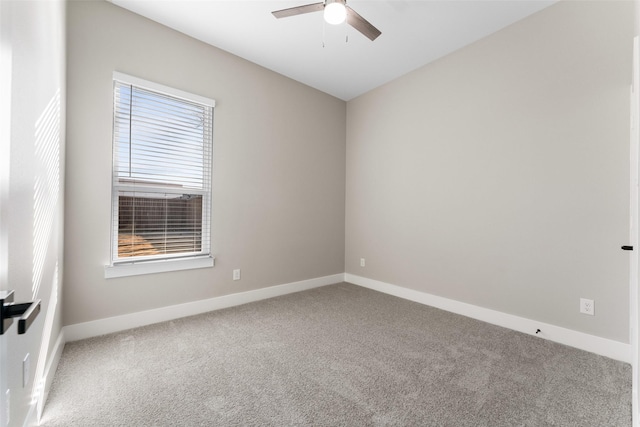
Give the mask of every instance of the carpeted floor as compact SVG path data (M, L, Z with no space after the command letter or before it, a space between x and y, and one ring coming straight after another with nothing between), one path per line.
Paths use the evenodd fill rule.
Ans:
M577 426L618 427L631 426L631 366L620 362L353 285L342 283L196 316L73 343L66 344L44 413L43 426L343 426Z

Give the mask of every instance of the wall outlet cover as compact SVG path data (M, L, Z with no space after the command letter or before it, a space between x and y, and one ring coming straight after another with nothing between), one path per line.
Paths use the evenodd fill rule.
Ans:
M593 300L584 298L580 298L580 313L589 315L593 316L595 311L594 302Z

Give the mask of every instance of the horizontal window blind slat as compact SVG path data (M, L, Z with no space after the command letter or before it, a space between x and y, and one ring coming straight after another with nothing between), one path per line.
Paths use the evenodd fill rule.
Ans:
M182 197L186 195L192 197L207 195L208 190L189 188L168 188L165 186L158 189L158 191L152 191L156 189L151 185L118 183L113 186L119 195L130 197L147 198L175 198Z
M170 124L189 129L201 129L207 120L206 114L202 111L174 113L163 108L159 105L137 105L135 103L130 107L126 106L126 111L134 110L132 116L140 120L166 122Z
M156 100L139 98L134 96L130 103L123 103L124 106L131 106L135 110L137 115L143 116L148 114L154 116L166 117L175 120L192 120L196 118L201 118L206 115L206 111L205 107L195 108L188 108L185 103L181 105L161 103ZM196 121L202 121L201 119Z
M162 176L158 176L154 182L153 176L145 175L136 180L136 173L125 176L124 178L131 178L131 182L130 187L135 188L137 184L141 190L147 191L146 187L152 187L155 182L161 187L169 187L172 183L171 177ZM203 188L202 182L194 181L180 180L176 177L173 184L177 188L182 192L188 192L198 190ZM138 185L137 182L141 182Z
M203 162L190 161L190 159L176 160L153 154L139 159L134 159L129 163L132 168L137 167L143 170L147 170L151 173L157 172L164 173L171 176L171 171L175 171L177 176L187 176L202 175L202 171L205 166L204 166ZM189 169L189 171L185 171L185 169Z
M158 103L164 103L170 105L179 105L185 109L194 108L198 109L203 108L204 104L189 101L183 98L178 98L160 93L159 92L151 91L139 87L133 86L132 98L150 99Z
M198 133L183 131L165 126L164 127L134 123L132 129L126 128L132 134L131 137L134 142L138 138L150 137L158 138L162 141L170 142L174 141L181 144L191 144L197 147L201 145L204 136L202 132Z
M130 124L132 130L143 134L148 133L160 135L165 135L186 140L201 140L203 135L204 131L201 125L190 126L178 121L170 121L164 118L143 116L132 116ZM129 120L125 116L124 120ZM124 125L129 127L129 123Z
M175 134L191 136L196 138L203 133L203 122L187 122L163 117L149 116L133 115L131 118L131 125L137 129L152 129L161 130L169 134Z
M140 158L146 153L161 154L165 157L176 157L180 158L184 157L191 158L199 158L203 159L208 157L201 147L191 143L181 144L177 141L166 141L162 139L144 138L140 138L133 144L124 144L127 148L133 150ZM181 153L181 148L183 149L182 154Z

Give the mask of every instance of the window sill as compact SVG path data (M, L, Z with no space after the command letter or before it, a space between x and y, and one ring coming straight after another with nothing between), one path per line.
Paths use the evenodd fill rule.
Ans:
M200 258L179 259L143 262L132 264L122 264L110 266L110 265L105 266L105 279L131 276L167 272L193 269L208 268L213 267L215 263L215 258L211 257L198 257Z

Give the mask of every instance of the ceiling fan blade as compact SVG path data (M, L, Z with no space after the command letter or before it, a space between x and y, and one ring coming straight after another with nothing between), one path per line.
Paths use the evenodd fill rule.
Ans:
M277 18L281 18L293 16L308 13L320 11L324 9L324 2L319 2L321 3L316 3L300 6L274 11L271 13Z
M346 6L347 14L347 23L353 27L367 37L372 41L376 39L382 32L380 31L365 19L348 6Z

